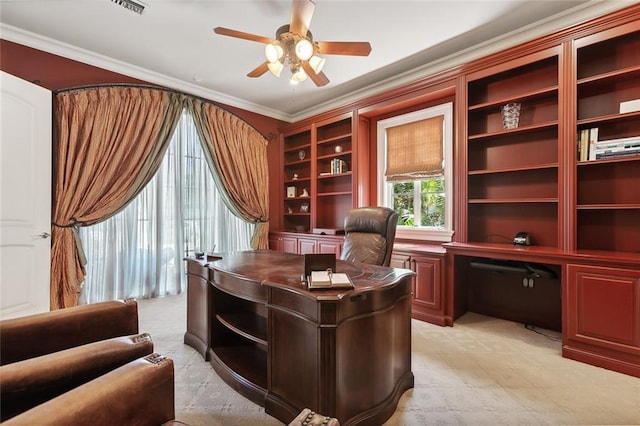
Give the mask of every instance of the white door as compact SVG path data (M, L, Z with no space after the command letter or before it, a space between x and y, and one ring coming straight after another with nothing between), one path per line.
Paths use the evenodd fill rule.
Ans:
M50 91L1 71L0 90L0 318L4 319L48 311L50 306L49 297L50 293L51 171L52 96Z

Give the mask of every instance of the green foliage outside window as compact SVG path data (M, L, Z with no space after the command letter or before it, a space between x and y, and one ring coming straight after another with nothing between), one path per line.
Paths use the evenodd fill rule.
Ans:
M445 224L445 198L444 177L440 176L435 178L403 182L393 183L393 208L399 214L398 225L416 227L424 227L443 228Z

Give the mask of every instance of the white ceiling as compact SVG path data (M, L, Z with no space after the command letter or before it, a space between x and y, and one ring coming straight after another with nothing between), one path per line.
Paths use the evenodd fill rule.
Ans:
M551 32L564 26L637 2L589 0L466 0L422 0L404 1L382 0L317 0L310 28L315 41L369 41L373 49L369 57L326 56L325 73L331 81L327 86L318 89L309 79L297 86L290 85L286 70L279 80L268 73L257 79L245 77L248 72L264 61L264 44L214 34L212 28L220 26L273 38L277 28L290 21L291 0L141 0L147 6L141 15L128 11L109 0L0 0L0 36L5 39L122 73L137 78L287 121L295 121L328 109L351 98L371 94L410 81L461 61Z

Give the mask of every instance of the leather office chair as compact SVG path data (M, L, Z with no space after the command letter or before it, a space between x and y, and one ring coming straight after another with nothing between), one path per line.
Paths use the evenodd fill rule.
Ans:
M384 207L373 206L352 209L347 214L344 222L345 238L341 255L342 260L385 266L389 266L396 230L398 215L394 210Z

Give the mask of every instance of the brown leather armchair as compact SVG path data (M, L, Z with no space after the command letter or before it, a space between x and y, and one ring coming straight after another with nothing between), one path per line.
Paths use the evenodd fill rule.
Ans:
M172 360L155 354L137 359L12 418L1 424L8 426L56 425L75 426L89 425L94 426L129 425L172 425L185 424L175 420L174 385L174 368Z
M13 319L0 321L0 421L22 419L17 424L82 424L67 421L60 416L60 421L56 420L66 409L64 405L55 405L56 409L42 411L42 407L72 392L85 409L102 410L105 402L95 401L96 396L105 396L103 392L76 392L96 380L108 387L121 386L115 379L104 379L112 372L153 353L153 343L148 333L138 334L138 317L137 304L135 300L96 303ZM106 410L109 417L114 412L140 409L133 400L114 396L109 404L114 405ZM136 424L160 424L173 419L174 403L171 399L170 409L162 407L162 421L155 422L156 417L150 416L151 421ZM142 379L139 373L127 373L128 386L139 387ZM171 374L163 373L163 380L171 382L171 389L163 389L173 395L173 365L171 362ZM150 389L138 389L142 396ZM118 392L124 395L129 391L121 388ZM93 411L94 418L104 414Z
M398 214L393 210L386 207L373 206L352 209L347 214L344 222L345 238L341 255L342 260L385 266L389 266L392 253L398 218Z

